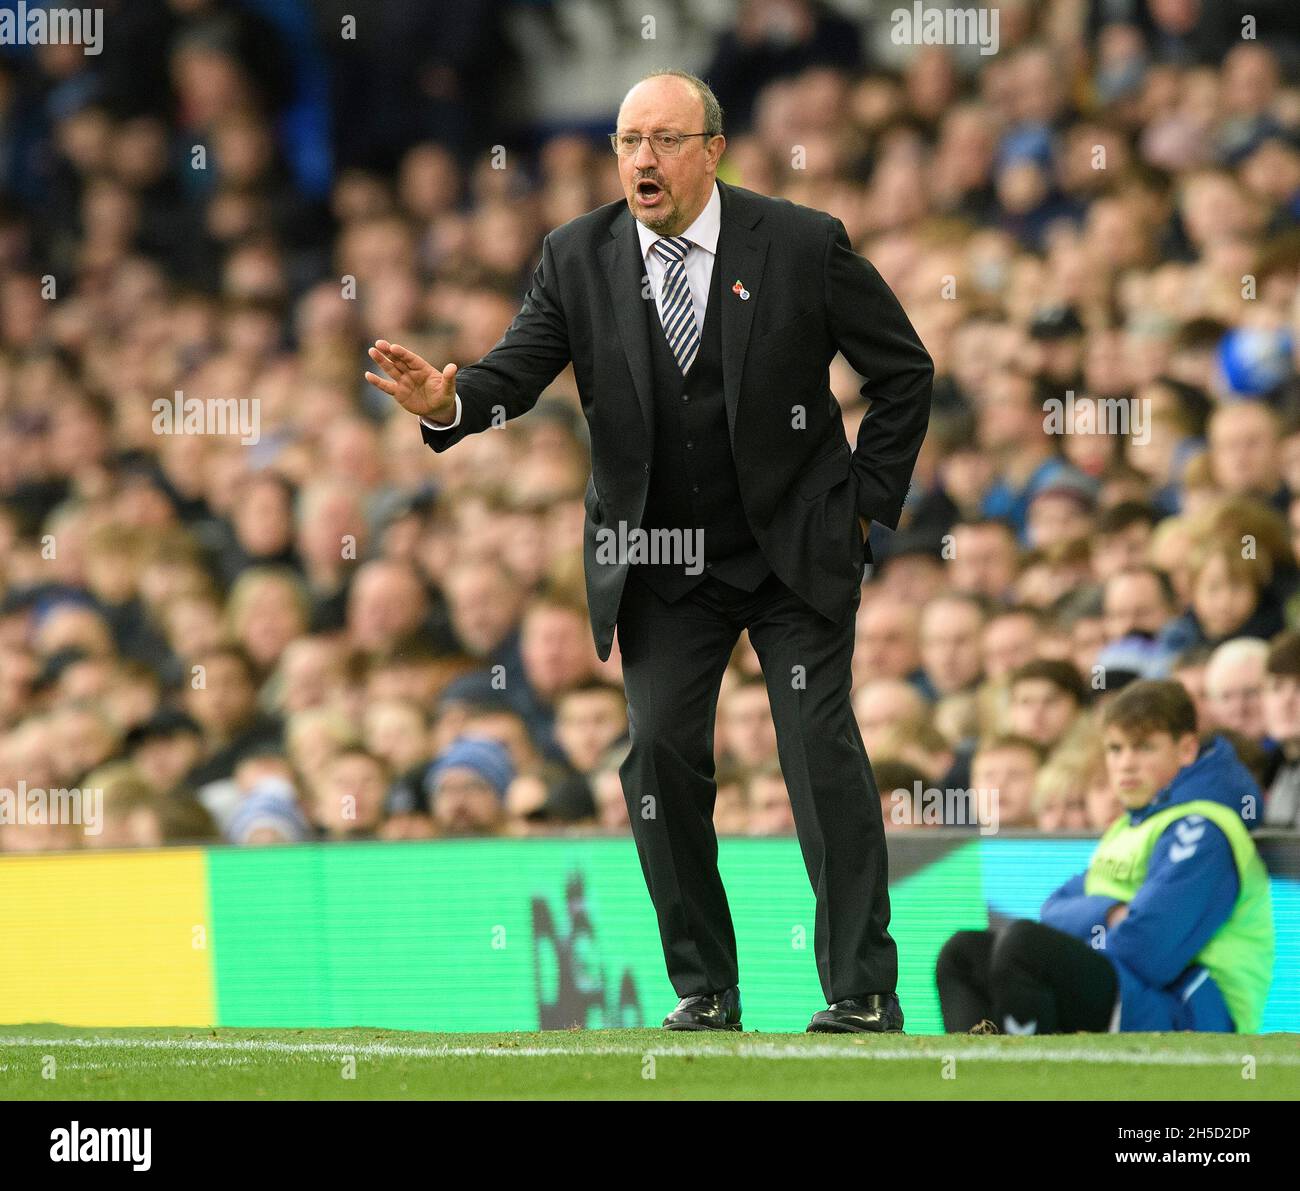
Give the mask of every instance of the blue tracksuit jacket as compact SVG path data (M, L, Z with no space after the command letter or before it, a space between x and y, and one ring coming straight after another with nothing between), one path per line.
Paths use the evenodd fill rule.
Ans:
M1161 834L1151 857L1146 880L1131 901L1127 918L1101 936L1107 941L1101 952L1117 970L1120 988L1120 1031L1188 1030L1230 1032L1235 1028L1221 993L1206 969L1193 963L1194 957L1229 917L1238 897L1239 881L1229 841L1216 825L1198 816L1177 821L1190 827L1205 826L1199 840L1181 843L1173 824ZM1203 800L1219 802L1241 813L1244 806L1261 806L1260 790L1226 739L1216 736L1148 806L1130 814L1135 824L1174 804ZM1083 873L1067 882L1047 899L1040 913L1041 922L1093 945L1115 900L1085 894Z

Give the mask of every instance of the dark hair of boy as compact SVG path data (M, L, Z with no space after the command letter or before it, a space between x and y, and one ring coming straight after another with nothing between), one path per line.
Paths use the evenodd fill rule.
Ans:
M1105 705L1102 715L1102 729L1118 728L1131 737L1143 737L1166 731L1175 739L1197 732L1197 715L1195 705L1181 682L1169 680L1139 680L1127 686Z

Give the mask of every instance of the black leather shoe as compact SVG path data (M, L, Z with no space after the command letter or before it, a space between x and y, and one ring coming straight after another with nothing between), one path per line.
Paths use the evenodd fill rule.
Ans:
M903 1033L903 1011L895 993L877 993L838 1001L814 1014L806 1032L843 1033L866 1032Z
M663 1029L687 1031L728 1030L741 1031L741 1002L738 988L733 987L717 993L692 995L681 998L677 1006L663 1021Z

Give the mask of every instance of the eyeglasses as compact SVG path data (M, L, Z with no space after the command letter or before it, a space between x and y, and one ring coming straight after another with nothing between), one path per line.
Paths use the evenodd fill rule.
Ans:
M704 133L684 134L669 132L657 132L649 134L621 133L610 133L610 143L618 156L631 156L637 154L642 140L649 139L656 155L661 156L677 155L680 151L684 140L695 137L710 137L717 134Z

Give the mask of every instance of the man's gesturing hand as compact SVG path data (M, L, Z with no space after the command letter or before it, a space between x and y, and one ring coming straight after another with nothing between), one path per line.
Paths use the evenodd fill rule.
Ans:
M369 357L389 376L384 377L368 371L364 374L367 381L392 397L407 411L435 422L451 422L455 416L455 376L457 365L453 363L447 365L440 371L412 351L380 339L368 352Z

